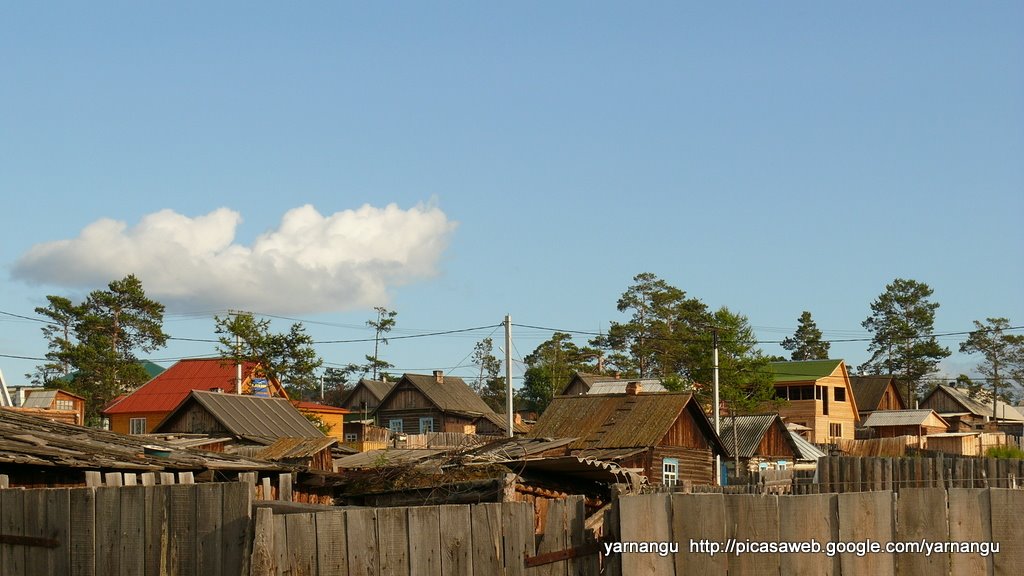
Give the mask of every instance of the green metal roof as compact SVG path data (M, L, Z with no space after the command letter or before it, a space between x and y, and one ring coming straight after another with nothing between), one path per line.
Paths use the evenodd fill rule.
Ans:
M841 359L776 362L769 363L773 374L775 383L794 382L815 380L826 377L833 373L842 361Z

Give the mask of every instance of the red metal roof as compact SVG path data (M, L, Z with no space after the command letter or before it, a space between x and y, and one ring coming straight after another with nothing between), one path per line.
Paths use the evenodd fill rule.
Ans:
M346 414L352 413L348 409L336 407L308 401L294 401L290 401L295 407L301 411L306 411L323 413Z
M105 414L170 412L184 400L192 390L210 391L219 388L226 392L233 392L235 388L236 368L233 362L219 358L210 359L187 359L179 361L138 389L104 411ZM251 362L243 362L242 368L243 382L251 377L256 364Z

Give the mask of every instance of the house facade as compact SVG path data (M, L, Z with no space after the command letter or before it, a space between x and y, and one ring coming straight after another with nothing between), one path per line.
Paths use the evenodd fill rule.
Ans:
M219 358L207 359L183 359L120 400L106 407L101 413L110 420L110 430L124 434L143 434L152 432L162 420L195 390L214 392L233 393L236 388L237 366L232 362ZM287 399L287 394L281 384L274 379L266 378L257 364L244 361L241 366L241 393L245 395Z
M650 394L639 392L634 386L629 393L617 394L556 396L526 438L575 438L568 446L571 454L578 457L615 463L622 467L639 471L653 484L675 485L683 481L710 485L715 482L714 456L728 454L698 402L688 393L664 393Z
M33 389L28 391L20 406L7 409L16 410L31 415L70 424L84 425L85 421L86 400L81 396L59 389Z
M476 433L476 422L485 414L492 414L493 410L459 377L445 376L442 371L434 371L433 375L404 374L381 401L377 409L377 421L379 425L399 434L422 434L432 432L454 432L472 434Z
M998 400L994 402L988 397L979 396L973 399L967 390L951 386L940 384L927 395L920 403L920 408L925 408L933 410L952 424L964 424L966 429L975 429L980 428L989 423L999 422L1006 423L1024 423L1024 416L1013 406Z
M788 423L794 423L808 428L807 439L813 443L833 443L838 439L854 439L854 427L860 421L855 398L850 383L850 378L844 361L840 359L822 360L771 362L770 367L773 374L776 398L783 401L776 411Z
M348 392L341 403L341 407L347 409L359 419L369 419L373 417L382 400L396 383L392 382L372 380L363 378Z

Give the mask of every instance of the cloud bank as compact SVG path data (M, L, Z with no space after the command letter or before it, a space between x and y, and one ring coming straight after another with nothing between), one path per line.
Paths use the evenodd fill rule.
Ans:
M379 208L368 205L323 216L310 204L285 212L279 227L259 236L250 247L233 242L242 215L225 207L192 219L168 209L145 216L131 229L124 222L102 218L83 229L77 238L36 244L13 265L12 276L29 282L71 287L99 288L132 272L141 279L148 295L175 311L238 308L267 313L308 313L352 310L386 303L388 289L437 275L441 256L456 225L435 205L420 205L404 211L394 204Z

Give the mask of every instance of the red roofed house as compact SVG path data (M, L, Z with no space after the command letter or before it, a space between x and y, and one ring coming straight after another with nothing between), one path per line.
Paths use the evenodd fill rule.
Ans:
M101 413L110 419L110 430L124 434L148 434L194 390L233 393L236 387L236 366L232 361L219 358L207 359L186 359L178 362L130 394L105 408ZM284 388L276 380L264 378L257 363L242 362L241 393L259 396L288 398Z

